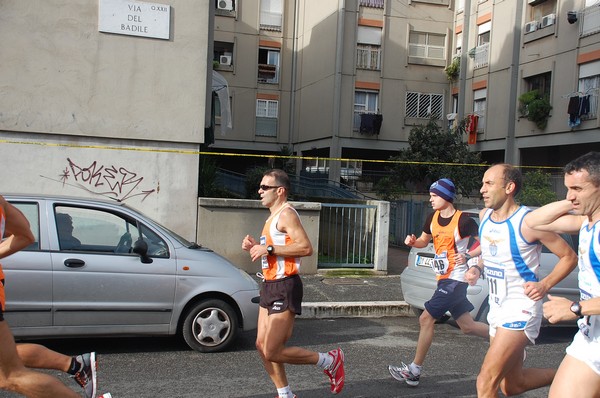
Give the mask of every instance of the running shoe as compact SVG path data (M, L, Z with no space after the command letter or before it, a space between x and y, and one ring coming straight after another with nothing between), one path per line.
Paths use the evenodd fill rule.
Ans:
M111 393L104 393L104 394L98 397L99 398L112 398L112 397Z
M337 394L343 390L345 374L344 369L344 353L339 347L338 349L332 350L327 353L333 357L333 362L328 368L323 371L330 379L331 389L332 394Z
M78 384L83 388L85 397L88 398L96 398L96 369L97 365L95 352L92 352L76 356L76 360L82 364L81 368L73 377Z
M400 366L396 366L390 365L388 367L389 372L393 378L399 381L405 381L408 385L413 386L417 386L419 383L420 375L415 375L411 372L409 367L404 363L402 361Z

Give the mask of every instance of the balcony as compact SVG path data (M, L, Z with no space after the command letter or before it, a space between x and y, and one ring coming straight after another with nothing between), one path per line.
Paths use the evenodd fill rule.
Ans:
M584 37L600 32L600 6L597 4L593 5L593 6L585 8L581 13L582 20L580 24L580 37Z
M469 56L473 57L474 64L473 69L477 69L489 66L489 43L485 43L485 44L478 46L469 52Z
M267 64L258 64L258 83L278 83L277 65Z
M260 14L260 22L259 22L261 30L276 31L281 31L282 27L282 13L277 13L265 11L261 11Z

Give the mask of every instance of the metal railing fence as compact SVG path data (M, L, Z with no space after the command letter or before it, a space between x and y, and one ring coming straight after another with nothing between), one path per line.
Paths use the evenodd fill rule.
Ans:
M319 268L373 268L375 251L377 206L362 204L342 204L322 203L319 230L319 257L318 262Z

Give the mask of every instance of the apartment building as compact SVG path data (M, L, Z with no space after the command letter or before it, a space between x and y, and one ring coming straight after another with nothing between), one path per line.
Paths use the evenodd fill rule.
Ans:
M600 59L599 7L596 0L384 0L263 0L257 1L215 0L214 68L228 80L232 109L232 129L216 129L213 148L225 152L261 154L276 154L284 145L303 158L298 164L304 172L328 171L330 179L351 180L354 175L384 168L383 163L360 160L384 160L406 147L410 129L433 118L444 128L463 118L471 119L469 141L487 162L507 161L515 164L560 166L573 157L592 149L600 149L598 102ZM535 89L552 107L543 129L528 119L529 108L520 104L519 97ZM224 166L241 172L257 159L242 156ZM581 100L590 110L570 120L569 106ZM444 70L458 58L462 67L451 82Z
M456 3L454 28L454 54L461 59L461 77L452 84L452 112L461 115L478 115L477 132L473 132L474 150L482 151L485 159L491 162L504 161L522 165L562 166L570 160L590 150L600 150L600 120L598 116L598 95L600 91L600 0L525 0L503 1L481 0L461 0ZM530 112L535 107L524 105L522 99L533 90L552 107L549 113L537 108L542 115L540 123L536 123Z
M365 170L384 168L383 164L359 160L385 160L406 146L411 127L428 121L432 117L445 126L450 89L444 70L452 55L452 30L454 14L449 0L297 0L293 1L273 0L251 1L215 0L214 60L216 69L228 80L233 116L232 130L223 132L216 131L213 147L220 151L272 154L286 146L299 156L306 157L299 165L303 171L329 171L329 179L338 180L340 176L348 180ZM225 167L242 169L256 160L240 157L238 162L229 162ZM338 162L327 160L339 158L355 160Z

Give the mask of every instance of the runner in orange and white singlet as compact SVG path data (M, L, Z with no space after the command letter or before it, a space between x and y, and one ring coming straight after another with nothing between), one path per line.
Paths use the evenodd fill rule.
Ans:
M265 280L273 280L298 274L301 262L301 257L273 255L269 255L261 257L262 273ZM286 202L274 213L266 220L260 239L261 244L269 246L284 246L292 244L292 239L285 233L278 230L277 225L282 212L286 209L290 209L297 214L296 210L292 208L290 204Z
M258 241L248 234L242 241L242 249L249 252L252 261L261 260L261 271L259 275L263 280L261 287L256 345L264 366L277 390L279 398L295 398L288 382L284 364L316 364L329 377L331 392L335 394L341 392L344 385L344 352L339 348L323 353L311 351L298 347L287 347L286 344L292 334L295 316L301 314L303 290L302 281L299 274L301 257L310 256L313 252L312 245L296 211L287 201L290 188L289 176L283 171L275 168L264 173L258 191L263 205L272 212L266 222Z
M408 364L401 362L399 366L389 365L388 370L393 378L414 387L419 384L423 364L433 341L436 321L449 312L456 321L463 333L488 338L488 326L482 322L475 322L470 313L474 307L467 298L467 283L464 278L468 268L468 262L471 257L477 257L479 253L478 245L468 248L470 237L477 238L478 231L476 222L466 214L456 209L453 203L456 195L454 183L450 179L444 178L433 183L430 187L430 202L434 212L428 215L421 234L418 239L413 233L405 238L405 244L410 247L425 248L432 239L436 256L432 260L432 269L436 273L437 287L432 297L424 304L425 308L419 318L420 327L416 350L413 361Z

